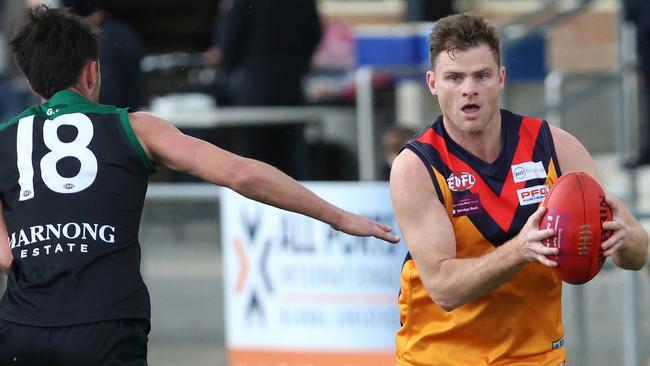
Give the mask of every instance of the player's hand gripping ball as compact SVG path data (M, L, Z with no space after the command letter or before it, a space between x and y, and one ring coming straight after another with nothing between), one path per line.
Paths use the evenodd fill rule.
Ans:
M600 244L611 235L611 231L602 229L603 222L612 220L612 210L605 200L605 192L596 180L584 172L571 172L559 177L542 203L547 209L546 213L540 222L540 229L552 228L555 232L554 236L543 241L546 246L559 248L559 254L547 257L559 263L557 269L563 281L572 284L584 284L596 276L600 270L605 260Z

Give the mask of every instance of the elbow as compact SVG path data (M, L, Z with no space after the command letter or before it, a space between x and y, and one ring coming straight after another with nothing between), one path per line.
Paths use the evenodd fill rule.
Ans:
M647 262L648 253L646 252L639 257L635 258L631 260L623 260L617 257L613 257L614 263L620 268L627 270L638 271L644 268Z
M439 306L441 308L446 312L450 312L454 310L460 305L448 299L444 299L441 297L435 297L432 295L431 297L435 304Z
M648 255L647 246L646 248L637 262L629 269L633 270L638 271L642 269L646 266L648 259Z
M463 305L464 303L461 293L448 286L449 282L447 278L443 278L434 274L429 275L421 278L431 300L442 309L446 312L450 312Z
M450 294L446 294L442 291L429 288L428 290L430 297L432 301L446 312L450 312L454 310L458 307L462 305L462 304L458 299L454 299Z
M0 268L5 275L8 274L10 266L11 266L12 259L6 260L4 259L0 261Z
M628 250L623 253L619 254L615 254L612 258L617 266L623 269L637 271L643 269L646 264L648 260L648 237L644 234L643 240L639 241L643 244L635 244L634 250Z
M10 268L13 261L13 256L10 249L9 248L8 244L4 244L7 245L6 249L3 248L3 249L0 254L0 269L6 274L8 274Z
M647 257L648 257L647 253L644 253L642 257L638 258L638 260L631 262L633 263L628 263L624 266L622 268L629 270L638 271L642 270L645 266L647 262Z
M233 190L245 196L249 196L254 190L255 183L259 182L260 177L256 168L253 160L245 158L241 158L243 159L237 164L237 168L231 174L231 178L228 187Z

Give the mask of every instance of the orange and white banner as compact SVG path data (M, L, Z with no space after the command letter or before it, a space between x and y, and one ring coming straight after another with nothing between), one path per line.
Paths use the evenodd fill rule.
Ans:
M284 350L279 349L270 351L269 350L249 349L229 349L230 366L362 366L395 365L395 351L365 351L361 350L351 351L306 351Z
M230 366L369 366L394 365L395 333L399 326L399 313L397 307L401 267L406 251L403 244L392 245L373 238L357 238L336 231L327 225L312 219L251 201L226 189L221 196L221 206L225 292L226 344L230 352ZM355 183L309 183L308 187L327 200L345 209L377 220L397 229L390 201L388 183Z

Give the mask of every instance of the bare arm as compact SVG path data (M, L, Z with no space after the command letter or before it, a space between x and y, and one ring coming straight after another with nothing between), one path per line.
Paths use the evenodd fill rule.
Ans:
M623 269L638 270L645 266L648 256L648 235L640 224L623 204L615 197L607 192L607 201L613 209L613 221L603 223L603 228L612 231L611 237L602 244L605 256L611 256L615 264ZM557 152L560 167L564 173L571 171L584 171L602 183L593 160L583 145L573 136L565 131L552 126L551 129Z
M557 249L545 247L540 241L553 235L553 230L538 230L538 223L546 209L541 208L532 215L522 230L517 236L496 249L480 257L456 259L456 238L446 210L439 201L429 175L425 167L416 155L409 150L403 150L393 164L391 175L391 190L395 214L409 250L415 262L422 280L432 300L447 311L484 296L501 285L513 276L529 262L538 261L548 266L556 266L555 262L548 260L544 255L557 254Z
M2 202L0 200L0 267L3 272L7 273L13 259L13 256L9 247L8 238L8 233L4 219L3 212Z
M331 225L335 229L355 236L372 236L391 242L396 242L400 239L390 233L391 228L338 208L322 199L302 185L277 169L265 163L233 154L204 141L184 134L165 120L145 113L133 113L128 116L133 128L144 149L153 161L175 170L185 172L215 184L227 187L251 199L283 209L303 214Z

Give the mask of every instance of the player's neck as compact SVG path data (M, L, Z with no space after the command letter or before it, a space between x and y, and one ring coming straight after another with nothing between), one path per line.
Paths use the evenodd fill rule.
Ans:
M500 155L502 147L502 141L501 136L502 132L501 123L502 123L500 113L497 111L490 121L481 131L475 132L466 132L447 128L447 132L452 139L470 153L480 159L488 163L493 163Z
M74 86L71 87L67 89L67 90L71 91L85 97L86 95L78 88Z

